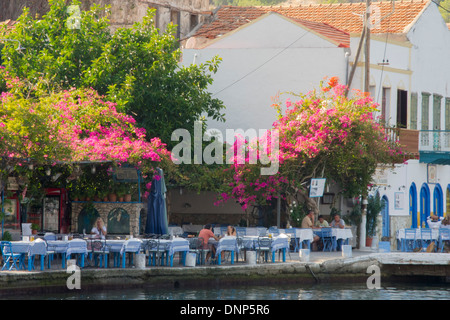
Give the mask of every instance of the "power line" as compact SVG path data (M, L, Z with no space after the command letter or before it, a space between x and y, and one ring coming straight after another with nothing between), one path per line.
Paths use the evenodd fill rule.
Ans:
M449 10L441 5L441 4L432 0L433 4L434 3L441 8L447 12L450 13L450 10Z
M216 96L218 94L222 92L239 82L245 78L258 70L271 61L282 53L289 48L295 43L309 33L307 30L306 32L290 44L279 52L254 69L243 76L229 85L217 92L212 95L212 96Z

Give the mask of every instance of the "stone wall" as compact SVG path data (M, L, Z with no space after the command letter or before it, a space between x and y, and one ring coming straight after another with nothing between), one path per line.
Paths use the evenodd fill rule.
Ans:
M111 224L113 222L111 219L110 213L119 208L125 210L129 215L129 232L135 235L139 234L140 226L145 226L145 219L140 219L142 209L145 217L146 217L145 203L116 202L93 202L94 207L98 212L105 224L109 234L108 224ZM78 220L80 213L86 205L86 203L80 202L72 202L72 217L71 222L70 231L75 233L79 232L78 227ZM90 234L90 229L85 231ZM118 218L120 221L120 216Z
M109 5L111 8L110 23L113 31L121 27L129 27L135 22L141 22L150 7L156 9L156 15L155 19L156 27L163 31L166 30L168 24L172 22L178 26L178 31L177 36L181 39L185 37L194 27L202 22L210 16L209 7L209 0L173 0L169 1L155 0L81 0L80 10L88 10L94 3L103 6ZM30 16L43 15L49 10L48 0L2 0L0 4L0 21L11 19L14 20L20 16L24 7L30 7ZM71 3L71 1L66 2Z

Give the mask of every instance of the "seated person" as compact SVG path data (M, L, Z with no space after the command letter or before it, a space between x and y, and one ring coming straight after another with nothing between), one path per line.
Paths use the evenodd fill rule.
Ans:
M343 219L342 220L339 214L336 214L334 217L333 221L331 223L331 227L334 228L345 228L345 223Z
M215 255L215 246L211 244L208 243L210 238L214 238L217 242L219 239L219 237L215 236L212 230L212 224L208 224L204 226L204 227L199 233L198 237L203 239L203 249L209 249L205 261L208 262L208 261L211 256L211 254Z
M339 214L336 214L334 217L333 221L331 223L331 227L334 228L338 228L342 229L345 228L345 223L343 219L342 220ZM337 242L337 250L340 251L342 247L342 239L338 239Z
M319 215L318 218L318 220L315 225L317 227L321 227L319 228L325 227L329 227L329 226L328 222L324 219L323 215Z
M226 236L237 236L236 230L234 226L229 225L227 228ZM225 252L223 250L221 253L221 258L223 261L225 256Z
M307 215L303 218L301 225L301 228L317 228L315 227L314 226L314 211L310 210ZM317 250L317 245L320 240L320 237L316 235L314 235L312 245L312 250L315 251Z
M104 226L103 220L99 217L96 221L95 225L94 226L91 231L91 235L95 235L102 239L105 239L107 232L106 226Z
M439 217L435 215L430 215L427 219L427 223L429 228L432 229L439 229L441 226L442 222L444 218L443 217Z
M235 236L237 235L235 227L234 227L230 225L227 228L227 230L226 235L229 236Z

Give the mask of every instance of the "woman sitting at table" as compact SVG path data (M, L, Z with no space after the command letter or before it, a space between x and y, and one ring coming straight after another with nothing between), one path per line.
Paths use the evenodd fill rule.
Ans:
M99 217L96 221L93 228L92 227L91 234L94 235L95 235L101 238L101 239L105 239L107 232L106 226L104 225L103 220Z
M227 228L226 236L234 236L238 235L236 234L236 230L235 227L234 227L230 225Z

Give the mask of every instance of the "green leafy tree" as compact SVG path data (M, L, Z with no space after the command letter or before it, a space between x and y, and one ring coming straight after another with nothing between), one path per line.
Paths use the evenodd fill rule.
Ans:
M93 88L108 100L117 103L117 109L135 117L139 126L146 128L148 138L159 137L169 145L171 134L176 128L192 129L194 121L208 117L219 121L225 119L221 110L225 107L220 100L214 99L207 89L212 82L212 74L216 72L221 59L217 58L203 64L184 67L177 64L181 58L178 41L173 35L176 29L172 25L163 33L154 26L153 17L154 11L150 10L141 23L136 23L130 28L120 28L114 34L109 30L108 7L93 5L89 11L78 12L70 9L80 4L74 0L71 7L63 0L49 0L50 10L40 19L30 17L28 8L24 10L13 30L8 34L8 38L18 40L26 50L20 52L16 50L17 44L12 42L5 43L2 53L3 63L10 77L17 77L24 80L29 84L24 87L25 95L31 95L27 88L38 86L49 93L72 88Z

